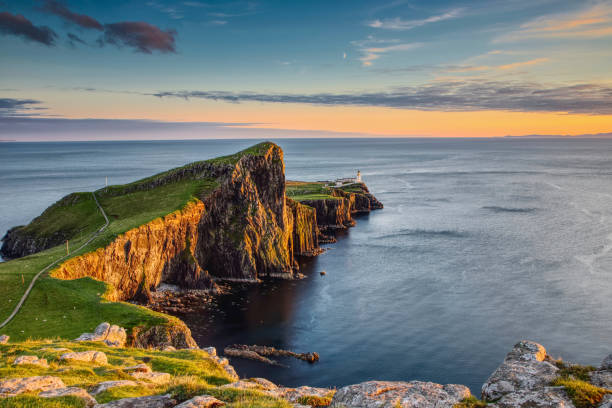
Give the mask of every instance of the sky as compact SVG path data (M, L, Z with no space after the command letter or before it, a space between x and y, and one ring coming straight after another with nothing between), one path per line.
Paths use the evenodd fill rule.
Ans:
M612 1L520 0L457 1L453 0L304 1L106 0L0 0L0 140L64 140L265 137L487 137L513 135L592 135L612 132Z

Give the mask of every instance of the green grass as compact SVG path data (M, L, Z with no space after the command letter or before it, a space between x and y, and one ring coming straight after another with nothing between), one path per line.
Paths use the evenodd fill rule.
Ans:
M150 350L111 348L95 343L79 343L45 340L0 345L0 378L9 378L46 375L59 376L67 386L75 386L90 390L98 383L106 381L133 379L121 369L144 362L156 371L171 373L172 379L168 385L142 385L110 389L95 396L98 403L104 403L119 399L169 393L179 402L204 394L211 395L227 403L230 408L258 407L265 408L290 408L292 404L256 390L245 390L219 387L232 381L220 365L215 362L207 353L201 350L182 350L171 352L163 352ZM0 407L17 407L21 408L40 407L83 407L81 401L72 397L47 399L39 398L34 395L25 395L14 398L0 398ZM56 351L51 349L64 347L73 351L96 350L105 352L108 358L109 364L105 366L92 366L88 364L60 362L58 357L66 351ZM49 368L33 366L11 366L14 359L21 355L35 355L48 360ZM70 370L59 371L66 368Z
M296 201L332 199L339 199L332 195L332 189L326 186L325 183L319 182L304 182L288 181L286 184L286 195Z
M560 377L568 378L572 378L588 382L590 380L589 373L597 369L593 366L586 366L575 364L568 364L560 360L555 361L555 365L560 369L559 374Z
M559 377L551 384L554 386L561 386L565 388L565 390L572 401L576 408L596 408L606 394L612 393L612 391L597 387L583 380L566 377Z

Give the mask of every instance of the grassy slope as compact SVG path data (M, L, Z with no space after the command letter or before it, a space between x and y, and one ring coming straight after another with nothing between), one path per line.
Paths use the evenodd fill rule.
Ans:
M111 303L103 301L100 295L106 292L105 284L88 279L81 279L74 281L62 281L43 276L37 283L19 314L4 328L0 330L15 339L54 337L71 338L85 331L91 331L100 321L107 320L127 328L140 324L158 324L167 320L166 316L126 303ZM99 195L100 203L107 213L111 222L104 232L83 250L72 255L88 252L106 245L118 235L131 229L182 208L191 200L216 187L218 182L208 179L181 181L144 191L138 191L122 195ZM65 247L61 245L33 255L0 264L0 320L6 318L24 292L31 279L39 270L65 254ZM37 219L37 224L49 232L51 224L56 228L71 227L80 223L79 234L70 244L74 249L89 236L81 231L90 233L98 229L105 221L95 205L88 211L69 212L71 208L51 208Z
M338 198L331 195L331 188L325 186L325 183L317 182L309 182L287 181L286 186L286 195L296 201L327 199L336 199Z
M234 389L222 389L217 387L232 381L225 372L206 352L199 350L184 350L172 352L161 352L137 349L122 349L110 348L94 343L75 343L48 340L4 345L0 345L0 378L25 377L41 375L49 375L60 377L67 386L77 386L89 390L94 385L103 381L133 379L120 369L142 363L145 359L154 371L170 373L173 377L168 385L155 385L117 388L109 390L96 396L98 402L103 403L122 398L169 393L180 402L197 395L208 394L227 402L229 407L246 407L289 408L291 405L284 401L264 395L257 391L246 391ZM0 398L0 407L25 408L42 406L47 407L83 407L82 402L75 398L60 398L48 399L38 398L33 393L14 398ZM59 356L64 352L49 350L62 347L68 348L73 351L96 350L105 352L110 363L106 366L93 366L91 364L59 362ZM49 369L35 366L11 366L12 361L19 355L34 355L47 359L50 365ZM71 370L57 371L70 366Z

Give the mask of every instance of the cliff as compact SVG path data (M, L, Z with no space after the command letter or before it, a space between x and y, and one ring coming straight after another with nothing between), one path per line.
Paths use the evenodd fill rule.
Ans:
M266 277L294 279L299 267L295 256L312 256L320 253L321 230L344 228L354 225L353 215L383 207L361 183L340 189L318 186L329 193L320 197L287 197L283 151L274 143L261 143L234 155L194 163L125 185L107 187L95 193L101 205L111 218L110 235L95 241L96 250L69 259L50 273L54 278L65 279L90 277L109 284L105 298L114 301L136 299L146 304L150 291L164 282L188 289L214 289L216 280L239 281L256 281ZM20 227L4 238L4 247L11 248L11 253L22 255L45 247L48 241L25 245L19 243L35 241L36 236L61 236L61 240L74 238L75 222L68 223L64 219L81 220L81 230L96 228L96 217L100 217L96 207L90 208L94 197L89 193L78 193L61 200L26 227ZM83 206L73 217L58 218L57 214L71 214L77 204Z

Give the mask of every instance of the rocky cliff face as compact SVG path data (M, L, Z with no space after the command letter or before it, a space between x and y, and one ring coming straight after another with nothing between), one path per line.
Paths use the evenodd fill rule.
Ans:
M315 209L319 228L323 231L329 230L344 229L356 225L352 215L359 214L364 214L377 209L382 209L383 205L370 193L365 184L358 183L351 186L351 190L347 191L338 188L332 191L333 198L313 200L303 200L302 203Z

